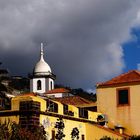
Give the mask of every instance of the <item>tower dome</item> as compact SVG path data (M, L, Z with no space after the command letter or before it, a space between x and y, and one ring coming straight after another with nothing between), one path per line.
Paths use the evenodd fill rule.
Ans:
M46 63L43 56L44 56L43 47L43 43L41 43L40 55L40 59L36 64L33 71L34 75L50 75L51 74L51 70L50 66Z

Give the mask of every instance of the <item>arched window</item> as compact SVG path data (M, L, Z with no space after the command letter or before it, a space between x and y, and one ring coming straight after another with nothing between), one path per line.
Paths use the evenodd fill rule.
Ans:
M41 80L38 80L37 83L37 90L41 90Z
M51 80L50 85L51 91L53 88L53 84Z

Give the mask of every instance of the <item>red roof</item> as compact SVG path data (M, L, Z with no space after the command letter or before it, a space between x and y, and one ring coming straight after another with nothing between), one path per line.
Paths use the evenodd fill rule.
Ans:
M71 91L65 88L55 88L57 89L50 90L45 93L45 94L49 94L62 93L69 93Z
M79 105L83 105L87 104L87 105L91 104L95 104L95 102L87 100L78 96L70 96L68 97L57 98L53 99L55 100L62 103L63 104L75 105L75 106Z
M20 96L37 96L37 94L32 92L27 92L29 93L24 93L17 95Z
M129 83L135 83L140 82L140 71L134 70L130 71L127 71L129 72L120 75L108 81L102 83L98 83L97 86L98 87L106 86L115 85Z
M101 129L105 129L103 130L107 131L111 133L113 133L124 138L128 138L126 139L130 138L130 136L126 134L125 133L121 134L120 133L113 130L107 127L106 127L96 124L93 125Z

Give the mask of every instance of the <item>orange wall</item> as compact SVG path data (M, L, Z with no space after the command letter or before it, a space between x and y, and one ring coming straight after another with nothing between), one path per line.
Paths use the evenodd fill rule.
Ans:
M140 134L140 123L139 119L140 113L140 85L127 85L125 86L118 87L102 88L97 88L97 100L98 112L100 112L106 114L108 117L108 125L112 127L113 127L118 124L123 126L126 128L125 131L126 133L131 134ZM129 87L130 89L130 106L123 106L117 107L116 90L118 88L126 88L124 87Z
M101 127L94 125L88 123L86 126L86 132L87 136L86 140L98 140L104 136L107 136L114 139L121 140L122 140L122 136L120 136L120 135L116 133L111 131L110 129L110 131L105 128L100 126Z

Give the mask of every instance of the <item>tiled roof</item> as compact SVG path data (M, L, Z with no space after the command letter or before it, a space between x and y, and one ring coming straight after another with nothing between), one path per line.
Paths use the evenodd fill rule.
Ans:
M97 86L98 87L106 86L115 85L129 83L133 83L140 82L140 71L134 70L130 71L127 71L129 72L120 75L108 81L102 83L98 83Z
M55 88L57 89L50 90L43 94L49 94L62 93L69 93L71 91L65 88Z
M67 104L76 106L85 105L95 104L95 102L87 100L78 96L70 96L68 97L57 98L53 99L55 100L62 103L63 104Z
M127 139L131 138L130 137L130 136L126 134L125 133L121 134L120 133L113 130L107 127L106 127L96 124L93 125L101 129L105 129L104 130L117 135Z
M29 93L25 93L17 95L18 96L37 96L37 94L32 92L27 92Z

